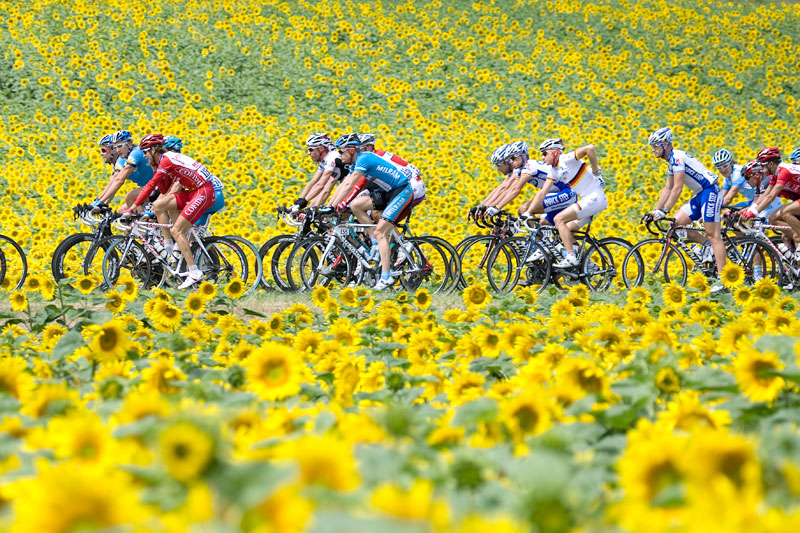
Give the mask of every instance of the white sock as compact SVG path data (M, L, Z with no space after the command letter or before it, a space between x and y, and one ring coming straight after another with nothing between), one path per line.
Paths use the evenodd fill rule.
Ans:
M190 266L188 269L189 272L200 272L199 268L195 265Z
M167 255L171 255L174 250L175 246L175 245L174 241L170 240L165 240L165 248Z

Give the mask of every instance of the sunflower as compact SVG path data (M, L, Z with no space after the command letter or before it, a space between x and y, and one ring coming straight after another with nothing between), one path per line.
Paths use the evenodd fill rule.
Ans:
M676 429L686 431L691 431L699 426L704 426L714 429L721 429L730 424L731 420L729 413L723 410L713 410L701 400L698 391L686 390L677 395L673 401L669 402L665 411L661 412L658 417L659 421L666 423L669 429Z
M99 362L105 362L124 358L132 344L125 330L125 323L116 319L100 326L96 329L92 340L89 344L93 359Z
M14 356L9 357L0 357L0 392L6 393L19 400L27 396L34 389L34 378L28 371L28 364L24 359Z
M738 264L731 262L727 262L721 272L720 279L723 285L729 289L733 289L741 285L744 281L744 272Z
M706 275L699 271L695 271L688 278L687 282L687 286L698 291L700 296L708 296L710 292L710 287L708 283L708 279Z
M656 373L655 380L655 385L658 390L666 394L673 394L679 392L681 388L681 378L677 371L673 368L668 366L662 368Z
M279 400L299 394L301 384L305 381L307 372L301 356L293 348L273 342L265 342L260 347L256 348L244 362L244 366L247 372L247 379L250 389L263 399L271 401Z
M684 288L673 283L663 285L662 293L665 306L680 307L686 303L686 296Z
M739 306L743 306L750 302L753 298L753 292L750 287L744 286L740 286L734 293L734 302Z
M24 292L20 291L15 291L10 294L9 298L9 302L12 310L19 312L24 311L28 306L28 301L27 296Z
M509 399L501 407L502 419L513 435L518 438L522 438L528 435L539 435L551 426L551 413L547 401L547 397L539 388L535 387Z
M427 289L422 288L417 290L414 297L414 305L418 308L424 310L429 308L431 304L431 296Z
M43 330L41 335L42 337L42 343L46 346L52 347L56 344L62 335L66 333L67 329L60 324L54 322L47 325Z
M282 314L278 313L274 313L270 318L267 324L271 335L274 336L278 335L282 333L284 328L283 322L283 318Z
M127 274L123 274L118 279L116 285L117 289L121 292L123 299L128 302L133 301L137 298L138 292L138 287L136 282L133 277Z
M115 290L110 290L104 295L104 299L107 300L105 307L111 312L115 314L121 313L125 307L125 301L122 295L119 291Z
M758 298L767 302L771 302L776 299L780 292L779 288L772 279L768 277L765 277L753 285L753 291Z
M170 302L160 299L154 299L155 302L148 316L152 319L154 327L159 331L164 332L175 332L181 325L182 314L181 310Z
M142 392L156 391L162 394L172 394L178 392L178 387L173 383L185 380L186 376L180 369L176 368L171 357L158 355L149 357L150 366L141 370L141 376L144 387Z
M38 291L42 284L42 278L37 274L31 274L27 279L25 283L25 291Z
M774 374L783 368L784 364L774 352L761 352L752 348L740 349L733 363L735 375L740 389L744 395L754 402L765 402L772 403L785 386L784 378Z
M82 294L87 295L95 289L96 285L95 279L92 276L82 275L78 277L73 286Z
M56 286L52 279L46 277L42 279L40 288L40 292L45 300L53 300L55 292Z
M242 297L244 293L245 288L244 284L241 280L237 278L230 281L224 288L224 293L231 299L238 299Z
M343 305L349 307L354 307L358 306L358 298L356 293L354 289L350 287L345 287L347 288L342 289L339 295L339 302Z
M206 298L202 295L197 292L193 292L187 296L184 302L184 306L187 311L194 316L198 316L202 314L205 309L206 303Z
M650 291L643 287L634 287L628 292L627 299L628 304L646 304L650 302L652 298Z
M352 444L330 436L317 437L313 436L306 436L287 445L280 455L285 456L296 461L299 467L300 483L306 486L321 486L332 490L347 491L352 490L359 486L360 482L352 449Z
M206 471L213 461L216 446L214 438L207 431L188 421L180 421L170 425L159 434L159 447L162 459L167 470L172 477L181 482L186 483L199 477Z
M492 299L492 297L481 284L475 284L469 286L463 291L462 295L464 303L468 309L477 310L481 309L490 303Z
M314 305L321 308L325 302L330 299L330 293L329 289L325 286L319 285L313 289L312 294L312 301Z
M203 281L197 288L196 293L202 295L205 299L210 299L217 295L217 290L215 286L211 283L207 281Z

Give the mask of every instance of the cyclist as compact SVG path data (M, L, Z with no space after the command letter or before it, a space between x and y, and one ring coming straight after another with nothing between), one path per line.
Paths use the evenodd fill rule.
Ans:
M145 136L141 141L140 146L150 165L156 169L154 177L143 189L133 204L136 208L146 200L157 185L164 193L153 206L160 224L168 224L170 217L174 221L171 230L163 229L167 256L171 255L175 242L186 261L188 267L187 278L178 288L185 289L202 280L204 275L198 268L193 258L187 236L191 226L216 202L214 182L219 180L202 164L180 153L167 151L164 146L166 140L163 135L157 133Z
M413 201L413 192L408 176L392 163L373 153L367 152L359 152L360 141L357 134L345 134L336 141L336 147L340 150L343 163L352 164L351 173L337 190L331 203L339 210L344 210L369 183L377 187L380 193L374 197L380 201L374 208L385 207L374 233L378 243L382 271L380 281L375 285L376 290L384 290L394 283L390 269L390 249L388 234Z
M667 161L667 180L653 211L645 216L643 220L661 220L675 206L679 199L684 185L695 193L692 199L681 208L675 216L676 224L685 225L702 218L706 234L712 248L718 274L724 267L727 259L725 247L721 235L721 208L723 199L716 175L704 167L699 161L682 150L674 149L672 142L673 136L670 128L666 127L657 130L650 135L648 142L655 157ZM698 232L689 232L688 236L691 241L703 244L704 240ZM718 279L711 287L711 292L715 293L725 289Z
M790 161L794 164L800 164L800 148L795 148L790 155Z
M100 147L101 152L101 156L104 164L109 164L113 168L115 160L115 156L113 148L113 134L107 134L102 137L98 143Z
M153 177L153 169L147 162L139 146L133 146L131 133L125 130L121 130L112 135L113 149L117 158L115 165L115 171L102 193L98 197L98 201L109 204L126 180L130 179L137 185L135 189L127 193L125 199L125 208L130 207L143 187Z
M553 187L558 188L568 186L578 197L578 201L570 203L569 194L565 195L562 201L566 203L552 219L557 228L567 254L560 262L553 264L557 268L571 268L579 263L574 247L575 241L571 231L585 224L595 215L607 208L608 202L603 189L604 185L594 146L590 144L564 154L564 145L560 138L552 138L544 141L539 148L549 172L548 177L543 182L540 189L532 202L533 207L544 206L544 202ZM589 159L589 165L583 160L584 156ZM559 201L558 196L552 201Z
M329 137L326 133L313 133L306 140L307 153L313 162L317 164L317 169L311 179L306 185L291 209L295 213L309 205L318 206L325 203L337 182L341 182L349 172L349 168L343 163L339 152L335 150Z
M375 151L375 135L371 133L365 133L359 134L360 146L360 151L365 152L371 152Z
M225 205L224 187L220 179L214 176L213 180L215 196L214 202L209 209L193 224L196 226L206 226L211 215L216 213L223 209ZM168 151L182 153L183 143L180 138L173 136L165 136L164 148ZM153 194L150 199L154 199ZM155 197L159 196L156 193Z
M740 215L743 220L751 219L767 208L778 196L788 198L791 202L779 208L769 219L775 224L786 225L792 228L792 236L784 234L785 244L789 245L789 238L793 238L795 245L795 262L800 261L800 220L798 216L800 212L800 165L781 162L781 151L777 148L770 147L760 150L757 156L757 161L763 164L764 171L771 176L768 190Z
M723 148L714 153L712 157L712 163L716 168L723 179L722 185L723 201L723 207L729 206L737 194L741 194L748 199L737 203L732 207L741 207L749 205L755 196L755 190L747 181L742 174L742 166L738 164L733 159L732 153L728 150Z

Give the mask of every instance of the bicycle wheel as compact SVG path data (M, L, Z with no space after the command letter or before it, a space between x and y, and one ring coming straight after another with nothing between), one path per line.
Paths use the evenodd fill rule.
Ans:
M263 272L263 265L259 250L253 243L246 239L241 237L228 235L225 238L237 244L244 253L247 258L248 270L248 279L246 288L244 294L248 294L255 290L262 282Z
M0 247L0 287L6 289L11 288L7 285L4 285L6 270L6 264L5 255Z
M25 282L27 275L27 258L24 252L17 242L13 239L4 235L0 235L0 246L5 257L5 270L2 277L2 284L12 290L20 289Z
M297 262L297 271L301 282L306 289L310 289L318 285L327 286L331 285L344 287L349 283L352 272L352 266L351 261L343 246L335 240L331 242L332 237L313 237L302 242L290 253L289 263ZM299 260L296 253L302 250Z
M598 242L593 242L583 253L581 264L582 281L592 290L598 292L607 290L611 285L616 275L616 271L611 254L605 246Z
M609 254L612 262L613 273L612 280L612 285L619 289L625 289L626 287L622 272L622 266L624 259L633 247L633 244L625 239L614 237L607 237L598 241L606 250ZM640 252L636 251L635 253L640 255Z
M459 258L461 266L461 272L458 285L462 289L469 285L482 281L486 275L486 267L490 256L494 248L501 240L499 237L491 235L485 235L481 236L476 236L465 242L462 241L462 245L459 251Z
M782 261L778 254L767 244L755 237L747 236L741 236L730 239L734 249L728 251L728 258L738 264L744 270L744 284L751 285L763 278L771 278L779 285L784 285Z
M152 264L149 256L142 245L129 236L112 236L104 239L109 244L103 256L102 270L105 283L110 287L115 286L121 274L127 273L137 282L140 289L146 289L152 281Z
M63 279L74 279L85 272L84 265L84 261L95 240L93 234L87 233L78 233L67 237L59 243L54 252L51 262L51 272L55 281L58 282Z
M235 243L226 237L213 236L202 238L201 243L193 243L192 248L192 254L198 267L203 273L204 279L213 283L225 285L238 278L247 288L249 276L248 258L243 250Z
M426 236L425 239L439 246L449 257L449 274L448 283L439 291L446 294L452 292L456 288L458 283L461 278L461 264L459 255L455 248L446 240L442 238L434 236Z
M646 239L633 246L623 261L622 272L626 287L636 287L642 285L648 276L655 276L662 275L665 282L674 282L680 285L686 285L688 273L688 268L686 260L681 252L671 243L666 244L662 239Z
M287 239L291 239L294 243L294 237L290 235L280 235L267 240L258 251L261 258L263 267L269 266L269 275L262 275L262 287L266 290L279 290L288 291L289 287L283 278L283 268L273 263L273 256L276 249L279 244Z
M452 258L439 243L426 237L406 238L406 248L395 246L392 250L391 258L392 266L392 276L399 279L401 285L408 291L415 291L424 284L432 293L442 292L450 283Z

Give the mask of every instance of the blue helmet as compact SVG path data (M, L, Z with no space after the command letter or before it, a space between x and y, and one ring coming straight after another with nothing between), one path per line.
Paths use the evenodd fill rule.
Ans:
M505 144L499 147L492 153L491 158L491 163L496 166L501 164L501 163L505 162L505 154L507 149L509 145Z
M98 144L101 146L111 146L113 143L113 134L106 134L99 140Z
M361 142L358 134L354 133L348 133L350 134L345 134L338 138L334 144L337 149L352 147L358 148L361 144Z
M112 142L115 144L126 141L132 141L132 136L130 132L126 130L119 130L113 134L112 138Z
M182 141L180 138L173 136L167 136L163 146L167 151L181 152L183 145Z
M672 142L672 133L670 128L666 127L657 130L650 135L648 142L649 145L658 145Z
M792 151L790 155L790 159L792 163L796 164L800 163L800 148L797 148Z
M511 143L507 147L507 153L513 158L523 154L527 157L529 151L527 143L523 141L516 141Z

